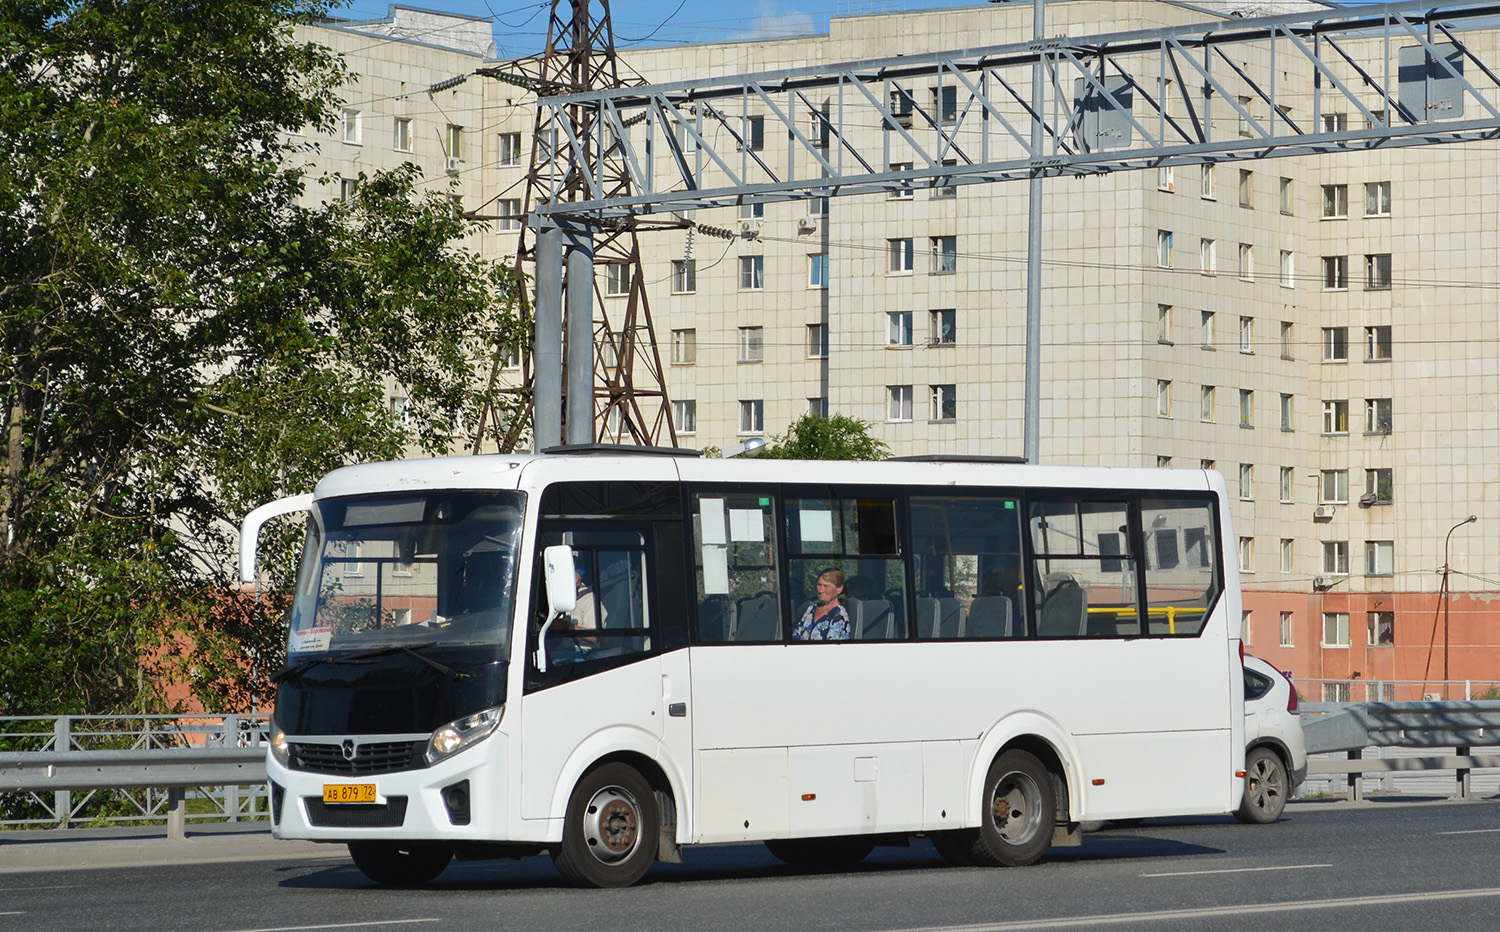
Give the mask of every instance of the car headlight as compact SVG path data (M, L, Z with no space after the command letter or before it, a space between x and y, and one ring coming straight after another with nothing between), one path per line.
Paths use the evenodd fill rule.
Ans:
M494 731L503 713L504 706L500 705L482 710L438 728L430 740L425 756L427 763L431 765L482 740Z
M273 725L271 733L270 744L271 753L274 760L283 767L289 767L289 743L283 730Z

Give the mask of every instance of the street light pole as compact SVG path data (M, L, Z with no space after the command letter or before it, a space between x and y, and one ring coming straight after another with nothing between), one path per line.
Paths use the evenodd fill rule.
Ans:
M1444 558L1440 595L1443 612L1444 645L1443 654L1443 699L1447 700L1447 682L1449 678L1449 604L1450 600L1449 577L1450 570L1449 559L1449 544L1453 533L1459 528L1476 521L1478 516L1472 514L1465 519L1452 527L1445 537Z

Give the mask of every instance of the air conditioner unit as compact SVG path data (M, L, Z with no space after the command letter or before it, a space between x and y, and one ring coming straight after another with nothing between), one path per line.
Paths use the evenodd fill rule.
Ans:
M1315 590L1321 591L1330 588L1330 584L1326 577L1318 576L1313 578L1313 586Z
M455 157L448 157L445 161L445 170L450 174L459 172L463 164L463 159Z
M1318 505L1315 509L1313 516L1315 520L1324 520L1331 519L1335 513L1335 507L1332 505Z
M744 219L739 222L739 232L742 237L749 239L753 239L759 236L762 226L761 221L752 219Z
M1435 702L1442 701L1442 695L1439 693L1423 693L1423 701L1430 702Z
M1364 507L1368 507L1374 505L1378 500L1376 493L1364 493L1359 500L1359 504Z
M797 228L800 233L810 233L816 231L817 227L816 217L808 216L798 218Z

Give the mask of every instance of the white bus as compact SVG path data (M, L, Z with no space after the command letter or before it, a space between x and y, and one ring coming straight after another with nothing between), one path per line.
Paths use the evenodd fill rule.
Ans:
M295 594L267 764L276 837L345 843L359 868L377 883L426 883L453 859L550 853L563 876L581 886L635 883L656 859L678 861L682 845L761 841L788 863L855 863L877 846L927 835L947 860L1012 866L1036 861L1051 844L1076 844L1081 821L1231 812L1241 801L1244 752L1239 588L1223 477L1208 471L1046 467L971 461L870 463L719 460L623 448L554 455L462 457L353 466L332 472L309 494L262 506L244 521L240 572L251 582L259 527L273 515L310 511L308 540ZM792 636L821 593L823 606L843 621L821 641Z

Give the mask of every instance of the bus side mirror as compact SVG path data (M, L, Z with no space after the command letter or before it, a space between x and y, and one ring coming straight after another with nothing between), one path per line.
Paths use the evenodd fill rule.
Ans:
M577 600L577 582L571 546L563 544L546 547L543 552L544 576L549 607L549 616L554 616L560 613L570 613L575 609Z

